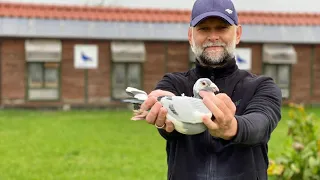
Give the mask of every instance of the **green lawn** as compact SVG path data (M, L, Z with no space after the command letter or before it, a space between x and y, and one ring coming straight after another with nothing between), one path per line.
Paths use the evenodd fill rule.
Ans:
M68 179L83 179L92 180L96 179L129 180L161 180L166 179L166 169L165 142L156 132L155 128L142 121L130 121L131 112L123 111L81 111L59 112L29 111L20 111L6 110L0 112L0 180L33 179L31 180ZM287 109L283 109L284 114L283 119L274 133L270 145L270 156L274 157L280 153L283 148L281 145L286 139L286 126L285 122ZM310 111L316 112L320 117L320 109L310 109Z

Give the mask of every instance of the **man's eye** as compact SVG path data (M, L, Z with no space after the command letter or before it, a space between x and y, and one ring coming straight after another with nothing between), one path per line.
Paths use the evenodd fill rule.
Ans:
M209 30L209 28L207 27L203 27L199 28L199 30Z
M216 29L223 30L229 28L226 26L220 26L216 27Z

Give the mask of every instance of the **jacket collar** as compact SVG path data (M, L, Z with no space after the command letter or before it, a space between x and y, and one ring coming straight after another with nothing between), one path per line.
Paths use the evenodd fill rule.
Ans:
M218 78L222 78L230 75L236 71L238 70L238 66L237 66L235 58L231 58L233 59L224 60L226 61L222 62L221 66L217 67L205 67L201 65L200 64L196 58L196 66L194 70L197 76L200 78L204 77L217 79Z

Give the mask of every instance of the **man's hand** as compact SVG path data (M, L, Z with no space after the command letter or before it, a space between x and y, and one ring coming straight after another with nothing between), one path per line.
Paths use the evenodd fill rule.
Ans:
M167 112L167 110L163 107L162 106L160 102L157 102L157 97L161 96L166 95L174 96L174 94L168 91L158 90L154 90L148 95L148 99L141 105L140 109L143 111L148 111L150 108L150 110L146 117L146 121L150 124L151 124L155 125L159 127L163 127L167 132L171 132L174 130L174 126L171 121L166 118Z
M237 121L235 118L236 107L230 98L226 94L222 93L220 93L216 95L215 94L210 92L200 91L199 95L203 98L203 102L212 113L214 115L215 119L211 119L207 117L204 117L203 120L204 124L207 126L209 131L212 136L219 137L226 140L230 140L231 139L236 135L237 131Z

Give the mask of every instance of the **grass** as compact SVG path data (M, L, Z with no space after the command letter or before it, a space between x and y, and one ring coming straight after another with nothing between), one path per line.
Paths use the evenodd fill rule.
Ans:
M166 166L165 161L165 142L158 136L153 127L149 126L144 122L134 122L128 120L131 114L128 112L113 112L95 111L85 112L81 111L69 112L27 112L5 111L0 113L0 179L34 179L45 180L54 179L86 179L90 180L99 179L105 179L124 180L133 179L137 180L142 179L165 179Z
M67 179L78 179L89 180L102 179L125 180L131 179L138 180L161 180L166 179L167 166L166 165L165 142L158 134L155 128L142 121L135 122L128 120L131 116L131 112L123 111L72 111L68 112L32 111L13 111L6 110L0 112L0 180L18 180L30 179L34 180ZM282 145L286 140L286 114L288 109L284 108L283 113L284 115L282 120L273 134L269 146L269 153L271 158L278 156L283 149ZM314 112L320 116L320 109L309 109Z

